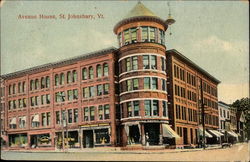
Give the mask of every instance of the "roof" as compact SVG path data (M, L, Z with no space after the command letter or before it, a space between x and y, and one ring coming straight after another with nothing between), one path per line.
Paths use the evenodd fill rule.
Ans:
M176 56L182 60L187 63L192 67L196 69L201 73L209 78L213 81L217 83L218 84L221 82L206 71L200 67L192 61L182 54L175 49L170 49L172 50L167 50L166 53L173 54L175 56Z
M124 17L127 18L128 18L140 16L150 16L157 17L153 12L146 7L139 1L134 8Z
M48 69L53 68L60 67L66 65L72 64L77 62L77 61L86 59L94 57L99 56L116 51L117 49L114 47L110 47L105 49L104 49L88 53L83 54L75 57L70 58L55 62L41 65L26 69L15 72L2 75L1 74L1 78L6 79L8 79L22 76L28 73L28 74L32 74L48 70Z
M225 103L226 102L218 101L218 104L224 105L230 107L230 105Z
M118 28L123 25L131 22L140 21L154 21L163 25L167 30L168 26L165 21L156 15L149 9L146 7L139 1L125 17L115 25L114 29L114 33L116 33Z

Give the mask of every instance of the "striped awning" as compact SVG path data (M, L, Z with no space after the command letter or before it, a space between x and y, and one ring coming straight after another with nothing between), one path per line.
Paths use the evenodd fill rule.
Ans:
M205 137L211 138L214 137L210 134L205 130ZM199 130L200 136L203 136L203 128L201 127L199 127Z
M231 131L227 131L227 133L231 136L238 138L238 136L235 132Z
M217 137L220 137L224 135L216 130L209 130L209 132L213 135Z
M174 138L180 138L180 136L167 124L162 124L163 130L163 137Z

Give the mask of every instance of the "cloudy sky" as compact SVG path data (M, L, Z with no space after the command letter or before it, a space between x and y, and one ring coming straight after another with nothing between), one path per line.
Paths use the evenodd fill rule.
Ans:
M116 37L113 32L114 25L120 20L136 5L137 1L127 1L123 0L117 1L47 1L21 1L16 0L3 3L1 9L1 73L4 74L13 72L31 67L72 57L112 46L117 47L117 42ZM219 100L230 103L243 97L249 96L249 17L248 2L244 1L183 1L170 1L172 15L177 21L171 28L173 34L170 36L168 31L166 38L166 45L168 49L176 49L219 80L221 81L218 92ZM168 10L167 1L143 1L141 2L162 19L166 19L168 15ZM36 19L27 20L17 19L19 15L40 15L56 15L57 19L46 20ZM59 19L59 14L67 14L84 15L95 15L96 19L76 19L72 20L63 19ZM105 18L97 18L97 14L102 14Z

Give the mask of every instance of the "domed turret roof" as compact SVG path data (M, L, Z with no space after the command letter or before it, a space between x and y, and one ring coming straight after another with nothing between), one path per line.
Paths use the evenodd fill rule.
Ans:
M151 10L146 7L140 2L138 2L132 10L120 21L115 25L114 29L114 33L117 34L117 29L121 26L131 22L142 21L153 21L162 24L167 30L168 25L166 24L164 20L163 20L152 12Z
M153 12L146 7L140 2L138 2L134 8L124 17L125 19L133 17L142 16L150 16L157 17Z

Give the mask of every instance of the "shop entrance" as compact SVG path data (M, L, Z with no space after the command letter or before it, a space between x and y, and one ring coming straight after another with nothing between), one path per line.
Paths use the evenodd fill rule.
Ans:
M83 144L84 148L93 148L94 143L93 142L93 130L84 130L83 133Z
M132 144L139 144L140 142L140 131L138 125L131 125L133 126L129 126L129 143Z
M187 128L183 128L183 140L184 144L188 144L188 139Z
M160 124L158 123L148 123L150 124L146 124L144 125L145 129L146 143L149 142L149 145L158 145L159 143L160 128ZM148 134L148 138L147 140L147 136Z

